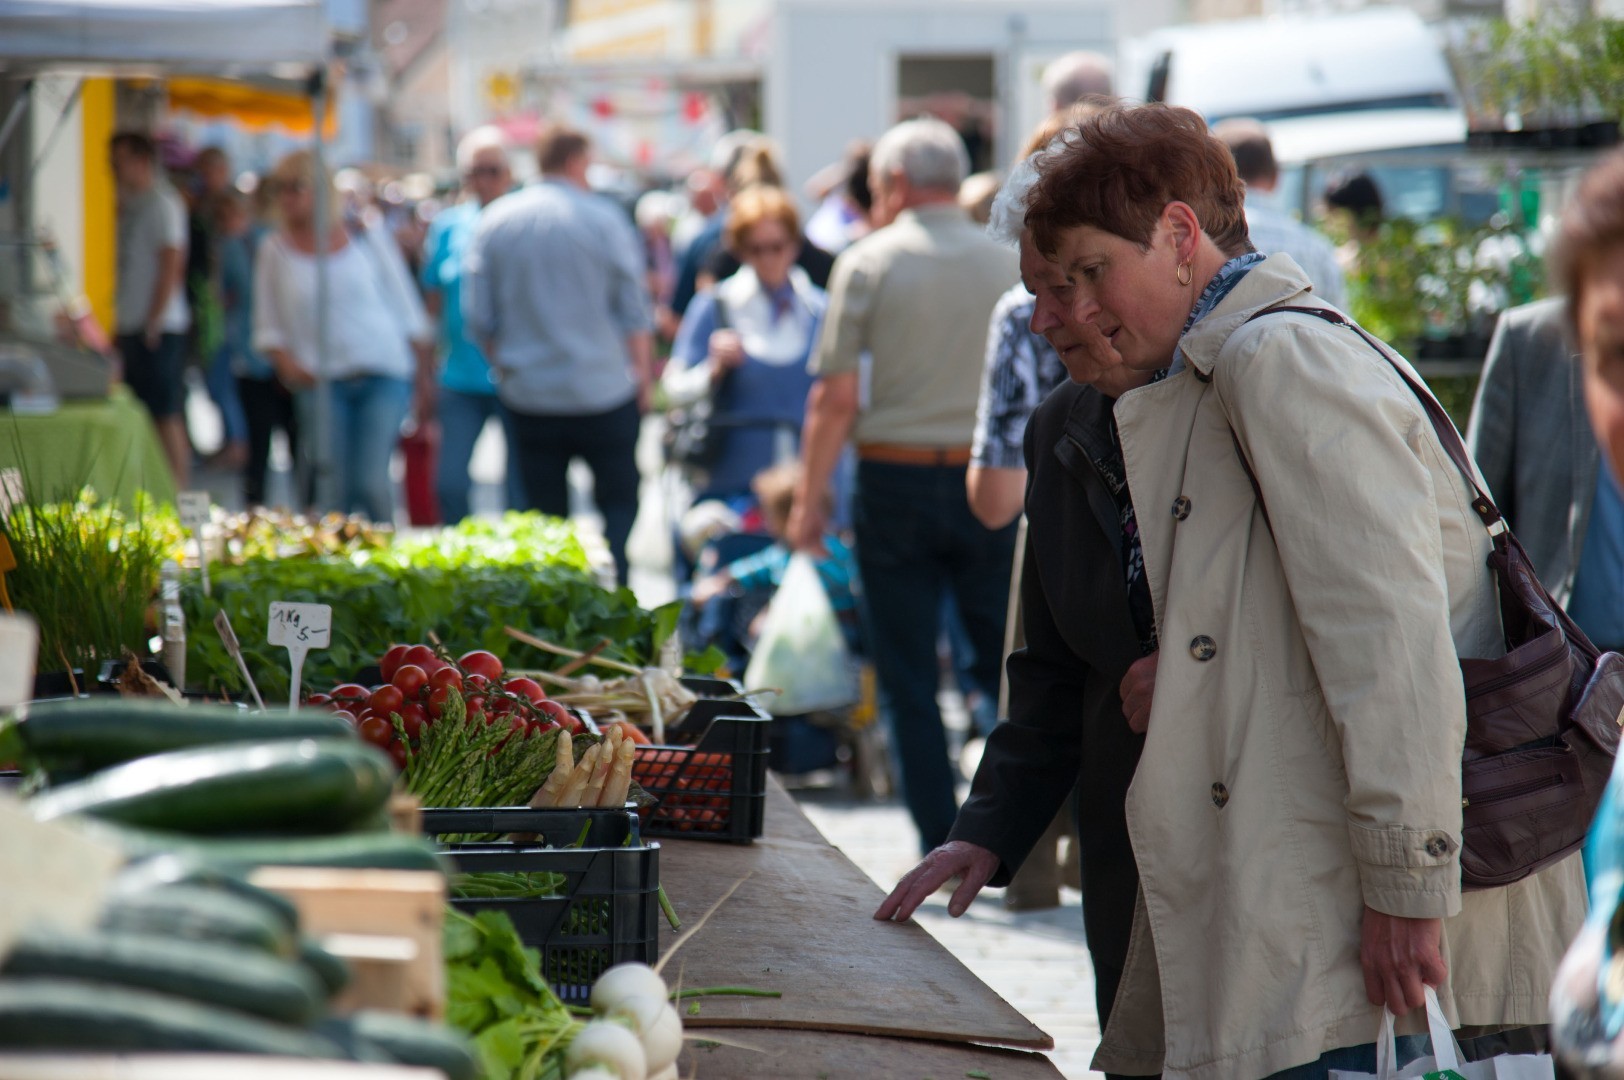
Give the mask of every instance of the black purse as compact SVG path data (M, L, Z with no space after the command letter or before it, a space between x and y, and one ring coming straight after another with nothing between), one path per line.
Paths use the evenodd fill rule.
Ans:
M716 402L732 377L730 369L716 380L705 394L694 402L668 410L662 443L667 462L691 474L707 474L715 467L721 456L732 426L716 411ZM716 320L715 329L726 329L730 326L726 306L718 295L714 300Z
M1280 311L1307 314L1355 331L1393 366L1422 404L1445 451L1475 493L1471 505L1494 540L1488 563L1498 587L1506 653L1496 659L1460 658L1466 695L1467 725L1462 757L1462 888L1469 890L1507 886L1570 854L1582 845L1613 769L1624 718L1624 655L1600 652L1543 587L1524 548L1512 534L1489 495L1480 488L1463 442L1441 405L1370 334L1332 309L1276 306L1251 318ZM1232 429L1236 451L1268 523L1269 516L1255 475Z

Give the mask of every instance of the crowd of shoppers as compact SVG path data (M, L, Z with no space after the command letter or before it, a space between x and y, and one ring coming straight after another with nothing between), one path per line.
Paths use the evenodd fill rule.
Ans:
M1497 888L1462 890L1462 753L1467 717L1460 658L1498 658L1508 642L1473 485L1491 489L1555 597L1604 650L1624 646L1624 260L1624 157L1610 158L1576 193L1553 253L1562 299L1506 313L1490 353L1469 433L1481 475L1457 469L1413 368L1346 320L1342 267L1327 240L1269 203L1279 172L1264 128L1239 121L1212 130L1186 109L1112 101L1109 64L1085 54L1061 59L1044 80L1055 108L989 206L959 132L928 116L902 122L814 178L805 219L766 139L736 132L676 191L626 207L590 189L591 139L557 125L536 146L540 180L513 191L510 147L495 129L470 132L456 153L463 199L431 222L410 271L397 234L360 212L316 228L317 193L342 201L314 157L290 154L266 178L275 213L262 223L233 191L200 185L192 227L139 136L114 140L121 199L119 337L129 381L186 464L176 376L189 323L183 268L199 243L219 307L217 399L235 389L249 501L262 500L270 430L329 446L340 507L393 519L389 457L407 419L439 430L439 513L466 516L474 441L494 421L506 435L511 504L568 515L570 464L584 462L619 580L640 498L635 446L651 409L704 409L713 446L703 465L683 464L684 540L705 551L693 598L712 623L744 586L771 588L797 551L810 554L873 668L897 777L924 856L875 915L903 920L952 880L951 914L1055 852L1055 836L1074 830L1103 1039L1096 1066L1115 1076L1319 1078L1376 1067L1381 1010L1400 1015L1399 1057L1422 1054L1417 1010L1431 987L1471 1060L1543 1046L1556 965L1586 916L1585 870L1575 852ZM993 701L1003 696L963 808L937 694L949 652L969 693ZM1331 194L1366 230L1381 213L1374 181L1353 176ZM756 532L754 554L719 556L727 533ZM327 418L310 407L318 368L332 395Z

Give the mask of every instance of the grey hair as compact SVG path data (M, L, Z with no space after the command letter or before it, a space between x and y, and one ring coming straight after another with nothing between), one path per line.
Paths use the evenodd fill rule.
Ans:
M1064 55L1049 63L1043 72L1042 85L1051 102L1051 110L1057 112L1090 96L1113 96L1114 64L1109 58L1100 53L1088 51L1075 51Z
M876 142L870 157L870 171L882 178L900 172L914 188L956 192L969 171L970 163L962 138L951 126L934 117L921 117L900 123L890 129Z
M508 148L508 140L501 129L493 125L484 125L475 128L467 133L458 143L456 151L456 161L459 171L465 172L474 165L474 160L481 152L494 149L502 152L505 158Z
M1021 236L1025 230L1029 197L1039 178L1039 165L1046 156L1065 147L1065 131L1041 149L1034 152L1014 166L994 200L986 230L992 238L1010 247L1018 247Z

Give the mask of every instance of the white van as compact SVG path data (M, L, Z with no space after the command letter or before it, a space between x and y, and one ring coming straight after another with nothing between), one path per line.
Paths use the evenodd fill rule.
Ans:
M1212 123L1232 117L1250 117L1265 123L1283 172L1282 195L1295 209L1307 211L1314 195L1301 180L1309 163L1335 158L1347 163L1367 154L1382 163L1372 170L1391 212L1424 219L1462 210L1440 158L1464 152L1468 124L1448 62L1434 35L1413 11L1406 8L1374 8L1343 14L1296 14L1171 27L1123 44L1119 88L1130 100L1159 100L1192 108ZM1405 168L1403 157L1412 153L1429 161L1417 171Z

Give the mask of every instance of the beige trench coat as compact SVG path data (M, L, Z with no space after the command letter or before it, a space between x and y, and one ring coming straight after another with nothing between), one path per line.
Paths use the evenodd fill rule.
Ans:
M1552 972L1586 912L1578 854L1508 888L1462 894L1459 886L1460 772L1466 710L1457 656L1497 656L1504 652L1494 582L1484 562L1491 543L1418 401L1390 365L1352 331L1301 314L1250 315L1278 304L1315 305L1305 276L1287 256L1261 263L1179 343L1184 370L1120 398L1116 410L1162 648L1147 741L1127 802L1128 824L1143 883L1126 970L1094 1067L1112 1072L1221 1080L1266 1076L1336 1048L1374 1041L1381 1013L1367 1002L1359 958L1363 907L1405 917L1444 917L1449 980L1439 997L1455 1026L1543 1024ZM1231 429L1255 470L1272 522L1273 536L1237 457Z

